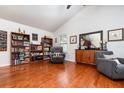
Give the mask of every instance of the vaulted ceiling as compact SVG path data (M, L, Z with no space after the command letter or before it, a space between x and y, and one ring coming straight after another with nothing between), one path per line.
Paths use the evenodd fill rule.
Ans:
M84 7L85 6L79 5L74 5L69 8L71 9L66 9L67 6L65 5L1 5L0 8L0 18L6 19L9 20L23 24L35 27L49 31L54 31L69 20L72 17Z

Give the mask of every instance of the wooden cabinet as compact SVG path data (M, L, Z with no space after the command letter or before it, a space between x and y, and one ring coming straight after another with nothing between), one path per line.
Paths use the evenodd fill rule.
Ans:
M91 64L95 64L96 59L95 54L95 50L76 50L76 62L79 63L84 63Z

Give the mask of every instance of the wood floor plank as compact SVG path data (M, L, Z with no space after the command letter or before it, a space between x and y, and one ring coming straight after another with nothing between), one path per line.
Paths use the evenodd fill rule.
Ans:
M20 66L10 67L1 67L0 70L0 87L3 88L124 88L124 80L116 80L114 81L105 76L97 71L95 66L83 64L74 64L76 63L66 61L64 64L53 64L49 62L40 61L42 62L37 62L32 64L18 65Z

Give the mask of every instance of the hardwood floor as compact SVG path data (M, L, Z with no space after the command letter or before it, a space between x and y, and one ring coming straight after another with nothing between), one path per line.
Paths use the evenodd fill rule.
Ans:
M118 81L114 81L108 78L97 71L95 66L83 64L76 64L71 62L67 62L64 64L52 64L48 62L37 62L32 64L28 64L12 67L4 67L0 68L0 87L5 88L3 87L12 88L50 88L105 88L103 87L107 88L111 87L112 88L116 88L118 87L123 88L124 86L124 80Z

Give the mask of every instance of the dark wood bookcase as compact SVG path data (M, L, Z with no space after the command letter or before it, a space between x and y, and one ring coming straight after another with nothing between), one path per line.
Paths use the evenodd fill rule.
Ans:
M31 52L30 50L31 55L30 53L31 57L31 62L39 60L43 60L43 46L39 44L31 44L30 46Z
M17 65L26 63L30 63L30 35L26 34L19 33L13 32L11 32L11 49L10 47L11 51L11 65Z
M41 41L43 48L43 60L49 60L49 56L51 48L53 45L53 39L52 38L44 37L40 39L42 40Z

